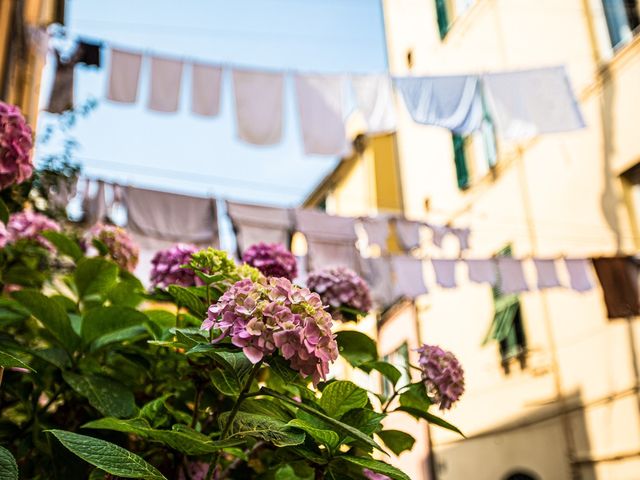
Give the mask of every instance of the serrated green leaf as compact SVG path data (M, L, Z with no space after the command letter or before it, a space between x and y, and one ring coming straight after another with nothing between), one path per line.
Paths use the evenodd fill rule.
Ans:
M397 430L384 430L376 433L384 443L394 454L399 455L403 452L411 450L415 442L415 438L407 433Z
M212 383L215 388L223 394L225 395L234 397L239 395L242 387L236 376L223 369L218 369L211 372L210 377Z
M82 323L82 327L81 332L84 342L88 344L101 336L134 326L139 326L143 327L148 318L145 314L130 307L118 306L107 306L94 308L87 312Z
M54 245L57 251L61 254L66 255L76 261L83 257L83 253L78 243L62 233L54 231L46 231L41 234Z
M289 428L286 423L267 416L238 411L229 430L230 434L229 438L239 437L241 438L248 437L259 438L279 447L298 445L304 442L305 437L304 433L295 431ZM220 417L220 424L225 425L229 416L229 412L224 412Z
M356 428L363 433L370 435L379 430L381 422L387 415L376 412L367 408L358 408L360 409L351 410L341 417L341 421Z
M105 416L111 416L121 418L134 416L137 411L133 393L125 386L111 379L100 376L88 374L81 375L70 372L63 372L63 378L71 387L77 393L86 398L92 406Z
M273 356L268 359L268 363L274 373L275 373L285 382L290 383L294 381L299 378L299 374L294 370L290 368L288 361L283 358L279 356Z
M395 409L394 411L400 411L405 412L411 415L417 419L423 419L430 423L434 424L457 433L464 437L465 435L456 427L445 420L430 413L425 411L410 407L402 406Z
M348 455L343 455L345 456L336 457L336 461L344 461L370 470L374 472L386 475L394 480L411 480L410 477L400 470L384 462L366 457L359 457Z
M74 275L75 282L80 298L83 299L92 295L96 295L104 298L109 290L116 284L118 277L118 266L112 262L100 257L84 258L78 262Z
M205 317L207 313L207 308L208 308L196 294L190 291L187 287L183 287L176 285L170 285L167 290L179 305L183 306L190 310L195 315L201 318Z
M399 381L402 376L402 374L398 368L391 364L387 362L381 361L376 361L372 362L368 362L358 367L368 372L371 370L375 370L382 374L386 378L394 385Z
M336 337L340 353L352 366L358 366L364 363L374 361L378 359L376 344L371 338L361 332L344 330L337 332Z
M73 330L68 314L60 304L37 291L24 289L13 293L14 298L30 311L33 316L38 319L60 344L69 351L74 351L79 343L79 338Z
M27 364L18 358L13 355L9 353L4 351L0 351L0 367L10 368L15 367L24 368L35 372L36 371Z
M400 405L403 406L426 411L432 404L432 400L428 397L425 386L423 382L419 382L410 385L404 392L400 394L399 401Z
M293 427L302 430L311 436L317 443L325 445L330 449L333 449L338 446L340 440L338 434L330 430L320 429L316 428L312 425L300 419L293 419L286 424L290 427Z
M109 442L91 437L61 430L46 430L52 434L70 451L87 462L113 475L128 478L141 478L151 480L168 480L157 469L135 454L119 446Z
M18 467L15 459L9 450L1 446L0 447L0 479L5 480L18 480Z
M332 417L338 419L345 413L350 410L363 407L367 404L368 400L367 392L353 383L348 381L336 381L331 383L322 391L322 395L318 403L327 414Z
M91 351L95 351L107 345L114 343L120 343L127 341L136 340L147 336L147 330L145 326L137 325L103 335L94 340L91 345Z

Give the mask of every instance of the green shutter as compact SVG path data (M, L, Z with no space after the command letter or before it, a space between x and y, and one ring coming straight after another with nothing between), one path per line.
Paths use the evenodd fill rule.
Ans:
M517 344L517 337L514 326L514 321L519 309L519 303L517 295L505 295L495 299L495 313L493 321L488 332L483 342L485 344L492 340L500 341L507 340L512 336Z
M436 6L437 19L440 37L443 40L449 30L450 25L449 22L447 8L446 4L446 0L435 0Z
M457 184L460 189L466 189L469 185L469 175L466 163L466 160L464 148L464 137L454 134L452 136L453 141L454 157L457 179Z

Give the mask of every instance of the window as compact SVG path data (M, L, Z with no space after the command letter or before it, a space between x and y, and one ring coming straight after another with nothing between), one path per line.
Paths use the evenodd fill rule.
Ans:
M480 129L470 135L464 137L454 134L452 135L455 167L457 179L458 188L462 190L467 189L472 183L481 179L497 164L497 149L494 126L491 118L486 111Z
M627 43L637 31L637 29L640 24L638 0L603 0L603 5L610 37L613 48L619 47Z
M449 31L454 21L473 5L478 0L435 0L435 3L439 33L442 40L445 37Z
M389 354L384 356L383 360L393 365L401 371L402 375L398 383L399 386L405 386L412 382L409 375L409 363L408 346L406 342ZM383 379L383 395L388 398L393 393L393 385L387 380Z
M494 340L498 342L502 367L506 374L510 373L510 369L512 360L517 360L523 369L526 365L526 340L522 318L520 305L518 296L513 294L505 294L499 289L500 280L498 276L496 284L493 288L494 310L494 318L485 338L484 344ZM512 256L511 247L507 246L498 253L498 256Z

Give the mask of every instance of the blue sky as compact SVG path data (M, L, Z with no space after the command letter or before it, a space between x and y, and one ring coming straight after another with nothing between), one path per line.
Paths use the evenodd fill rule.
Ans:
M177 114L154 113L146 109L148 74L143 70L140 94L136 106L113 104L104 99L108 69L106 64L101 70L82 67L76 69L76 103L94 96L99 102L99 106L72 131L81 145L77 155L87 175L158 189L279 205L297 205L336 164L337 158L303 155L291 85L288 81L285 105L285 129L283 143L272 147L257 147L244 144L236 139L230 78L224 78L221 115L213 120L197 117L188 112L189 82L184 82L181 109ZM150 53L163 53L206 61L266 68L328 73L347 72L380 72L386 69L383 23L379 0L160 0L77 0L68 3L67 26L71 35L103 39L117 46L138 48ZM39 127L43 127L55 117L44 112ZM54 146L40 147L40 156ZM50 69L45 74L44 85L51 76Z

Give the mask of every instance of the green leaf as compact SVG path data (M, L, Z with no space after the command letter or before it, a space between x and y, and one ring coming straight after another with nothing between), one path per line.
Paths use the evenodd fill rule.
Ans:
M290 383L294 381L299 378L299 374L294 370L290 368L288 361L283 358L279 356L273 356L268 359L268 363L274 373L275 373L285 382Z
M10 213L8 208L5 202L0 197L0 222L7 224L9 219Z
M351 426L368 435L372 434L380 429L381 421L387 416L384 414L376 412L367 408L358 408L360 409L351 410L344 415L341 419L341 421Z
M242 387L236 376L222 369L218 369L211 372L210 378L214 387L224 395L235 397L239 395Z
M136 308L143 300L143 290L137 278L134 282L129 280L118 282L114 287L110 289L107 296L111 303L111 304Z
M194 293L192 292L186 287L175 285L170 285L167 289L169 293L175 300L178 304L187 308L200 318L204 318L206 315L208 306L205 306L201 299Z
M333 449L338 446L340 440L338 434L330 430L319 429L300 419L293 419L286 425L302 430L311 436L317 443L325 445L330 449Z
M31 353L36 356L60 369L63 369L71 367L71 360L69 356L66 351L60 348L48 348L46 349L32 350Z
M0 326L5 326L28 319L32 314L18 302L12 299L6 298L0 298Z
M401 406L427 411L432 404L432 400L428 397L424 383L419 382L410 385L407 390L402 393L399 398L399 402Z
M143 326L134 326L112 332L101 336L93 341L91 345L91 351L95 351L107 345L114 343L120 343L127 341L136 340L147 336L147 329Z
M175 313L172 313L165 310L145 310L144 312L147 316L150 321L163 328L170 328L175 326L176 322L176 317Z
M0 479L5 480L18 480L18 467L14 457L13 456L10 451L0 445Z
M88 374L79 375L71 372L63 372L63 378L79 395L86 397L90 404L105 416L111 416L120 418L125 417L130 417L136 414L137 410L133 393L125 386L111 379L100 376Z
M348 455L343 455L345 456L336 457L336 460L344 461L370 470L387 476L394 480L411 480L410 477L400 470L384 462L366 457L359 457Z
M348 381L335 381L326 386L318 403L327 414L332 417L338 419L345 413L350 410L363 407L367 404L368 400L367 392L353 383Z
M151 480L168 480L157 469L138 456L119 446L109 442L91 437L61 430L47 430L52 434L69 450L87 462L113 475L128 478L141 478Z
M299 403L278 392L262 386L260 393L271 396L296 407L303 411L312 415L322 420L336 430L339 434L351 436L353 438L359 440L372 447L377 449L382 452L386 453L372 438L355 428L331 417L303 403Z
M286 423L267 416L238 411L229 430L231 439L235 436L260 438L278 447L298 445L304 442L305 437L304 433L291 430ZM220 424L225 425L229 416L229 412L224 412L220 417Z
M143 326L148 319L145 314L130 307L119 306L96 307L87 312L82 323L82 328L81 332L83 340L88 344L99 337L111 333L134 326Z
M394 454L399 455L403 452L411 450L415 442L414 437L404 432L397 430L382 430L384 431L377 432L377 434L385 444Z
M387 362L381 361L376 361L372 362L368 362L359 366L361 369L367 372L371 370L375 370L382 374L386 378L394 385L399 381L402 376L402 374L398 368L391 364Z
M358 366L364 363L369 362L376 361L378 357L375 342L369 337L361 332L353 331L340 331L336 333L336 338L339 348L340 354L353 366Z
M101 297L105 297L108 291L116 284L118 277L118 266L114 263L100 257L84 258L80 260L74 273L74 278L80 298L82 299L91 295L97 295Z
M402 406L395 409L394 411L400 411L405 412L411 415L417 419L423 419L431 423L452 431L457 433L464 437L465 435L456 427L443 419L432 414L431 413L414 408L410 407Z
M79 342L79 338L73 330L68 314L60 304L37 291L24 289L13 293L14 298L30 311L33 316L38 319L62 346L69 351L74 351Z
M41 234L44 237L52 243L60 254L66 255L76 261L83 257L83 253L78 243L62 233L54 231L46 231Z
M5 367L9 368L14 367L25 368L34 372L36 371L27 364L18 358L7 352L0 351L0 367Z

